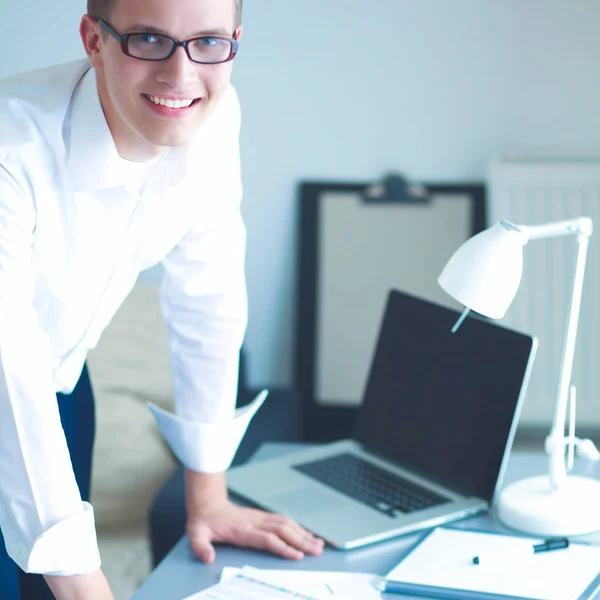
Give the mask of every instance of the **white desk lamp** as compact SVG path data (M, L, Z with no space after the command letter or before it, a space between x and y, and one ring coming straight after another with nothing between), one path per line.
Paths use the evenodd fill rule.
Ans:
M600 482L590 478L568 474L564 448L569 447L569 471L572 466L574 447L590 458L598 458L598 452L590 440L580 440L574 437L575 388L570 384L588 244L594 227L590 218L582 217L535 226L521 226L504 220L468 240L453 254L438 279L442 288L466 308L453 328L455 332L471 309L494 320L502 318L515 297L521 278L523 263L523 246L530 240L570 235L576 235L578 246L575 273L567 321L553 423L545 445L545 450L549 458L549 470L547 475L527 478L508 485L498 496L498 516L507 526L536 535L551 536L579 535L600 530ZM570 398L571 403L570 432L569 437L565 436L566 416Z

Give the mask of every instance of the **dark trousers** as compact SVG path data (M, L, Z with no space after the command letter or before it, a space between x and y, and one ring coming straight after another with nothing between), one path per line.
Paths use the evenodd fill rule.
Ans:
M81 377L72 393L68 395L57 394L57 398L62 424L69 450L77 483L83 500L89 501L90 495L92 454L95 431L95 416L93 395L87 368L84 367ZM0 600L53 600L54 597L41 575L25 574L7 554L3 538L0 531Z

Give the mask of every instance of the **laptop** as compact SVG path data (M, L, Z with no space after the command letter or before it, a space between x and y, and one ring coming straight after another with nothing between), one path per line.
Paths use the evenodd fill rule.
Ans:
M537 339L476 316L467 318L455 333L450 332L461 313L394 289L389 294L357 422L354 438L312 447L280 457L232 468L227 475L230 491L270 511L288 515L338 549L351 549L425 528L441 525L488 509L502 480L537 347Z

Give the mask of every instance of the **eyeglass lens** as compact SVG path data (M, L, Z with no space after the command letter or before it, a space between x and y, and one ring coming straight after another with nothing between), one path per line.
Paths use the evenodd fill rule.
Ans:
M151 34L134 34L129 36L128 41L128 52L133 56L137 58L149 60L161 60L167 57L171 53L174 43L170 38L164 36ZM213 37L201 37L190 41L188 45L189 54L192 60L205 63L215 63L222 62L228 59L231 54L232 49L232 45L230 41Z

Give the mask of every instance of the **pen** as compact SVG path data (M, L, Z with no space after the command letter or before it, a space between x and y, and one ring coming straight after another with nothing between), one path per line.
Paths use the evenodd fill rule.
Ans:
M518 548L514 548L504 551L485 553L474 557L472 561L474 565L489 564L496 564L507 559L513 562L522 558L538 553L567 548L569 545L569 540L566 538L552 538L541 543L529 546L524 545Z

